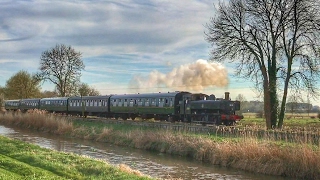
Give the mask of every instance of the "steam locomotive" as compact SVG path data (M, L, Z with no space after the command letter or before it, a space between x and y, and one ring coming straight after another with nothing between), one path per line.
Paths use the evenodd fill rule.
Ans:
M163 120L173 122L178 121L192 123L223 125L232 125L241 119L241 116L236 115L236 111L240 110L240 101L231 101L229 97L229 92L225 92L225 98L217 98L213 95L208 96L208 95L200 93L195 94L182 91L175 91L177 92L159 93L145 93L116 95L98 96L68 97L43 98L31 99L9 100L5 101L5 108L7 111L14 110L19 110L24 112L30 109L39 109L51 112L73 115L92 116L96 116L112 118L121 118L124 120L130 119L134 120L138 117L144 119L154 118L156 120Z

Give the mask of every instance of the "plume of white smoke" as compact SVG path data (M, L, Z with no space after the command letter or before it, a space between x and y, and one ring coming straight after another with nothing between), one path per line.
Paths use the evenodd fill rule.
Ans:
M221 64L212 62L209 63L208 61L200 59L195 62L196 63L182 65L178 68L174 68L170 73L164 74L156 70L151 72L148 77L144 77L136 75L132 78L130 84L130 88L134 89L139 92L147 90L151 88L168 88L172 90L187 91L201 91L208 87L224 87L228 85L227 70Z

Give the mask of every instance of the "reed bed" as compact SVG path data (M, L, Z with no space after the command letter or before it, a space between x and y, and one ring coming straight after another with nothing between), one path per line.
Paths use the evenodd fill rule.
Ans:
M312 132L308 129L294 130L289 128L282 130L261 131L260 127L230 128L221 127L217 128L216 133L204 134L199 135L183 132L175 132L167 130L145 129L133 128L128 130L127 128L117 128L101 124L89 126L87 123L74 123L65 117L43 113L28 113L24 114L18 113L8 113L0 117L0 124L14 125L46 132L60 134L102 142L105 142L137 148L184 156L188 156L198 160L227 167L232 167L253 172L290 177L301 179L320 179L320 154L319 145L310 140L319 137L319 131ZM291 135L294 141L284 138L286 134L299 134L299 136ZM309 137L310 132L313 136ZM279 136L279 133L284 135ZM93 124L96 122L89 122Z
M143 132L136 130L125 133L109 130L103 130L104 134L104 138L99 134L99 141L109 142L120 145L128 145L136 148L140 148L150 150L160 151L160 152L192 157L195 159L227 167L232 167L254 172L266 174L292 177L302 179L320 179L320 153L318 148L307 144L282 144L280 145L271 141L266 140L262 141L252 137L243 138L235 140L212 140L212 138L187 135L185 134L176 134L171 132L157 131L158 132L153 131Z
M64 117L62 117L58 115L47 113L46 111L40 110L34 109L36 110L30 110L25 113L17 112L8 112L2 115L2 117L0 114L0 121L4 124L8 125L12 125L24 128L32 129L40 131L58 134L67 134L73 131L73 125L71 121Z

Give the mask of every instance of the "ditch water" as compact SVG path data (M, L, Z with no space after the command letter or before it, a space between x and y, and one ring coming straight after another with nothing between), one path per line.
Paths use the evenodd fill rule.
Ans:
M104 160L114 165L121 164L125 164L129 166L133 169L138 170L144 174L157 178L167 178L195 179L206 180L210 179L223 180L287 180L286 178L249 173L244 171L206 164L183 157L174 156L166 154L150 152L148 151L125 147L116 146L111 144L62 137L54 135L36 132L28 130L15 128L9 128L4 126L0 126L0 135L24 141L30 143L36 144L42 147L57 150L57 151L70 152L95 158Z

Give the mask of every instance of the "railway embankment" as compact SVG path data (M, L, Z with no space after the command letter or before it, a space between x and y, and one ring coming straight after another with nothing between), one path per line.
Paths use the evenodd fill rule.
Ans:
M217 165L236 168L253 172L272 175L285 176L300 179L320 179L320 156L319 145L312 144L307 141L298 139L293 142L282 140L278 140L274 137L270 136L260 137L255 134L253 128L251 134L248 126L245 132L236 136L226 136L216 133L197 134L185 131L174 131L167 129L147 127L148 126L134 126L126 124L107 123L100 121L88 121L80 119L71 121L67 117L63 117L46 114L37 113L27 114L15 113L17 114L8 113L0 117L0 123L6 125L12 125L44 132L103 142L149 150L191 157L200 161L208 162ZM218 128L222 131L226 134L231 134L226 131L233 131L233 127L229 128Z

